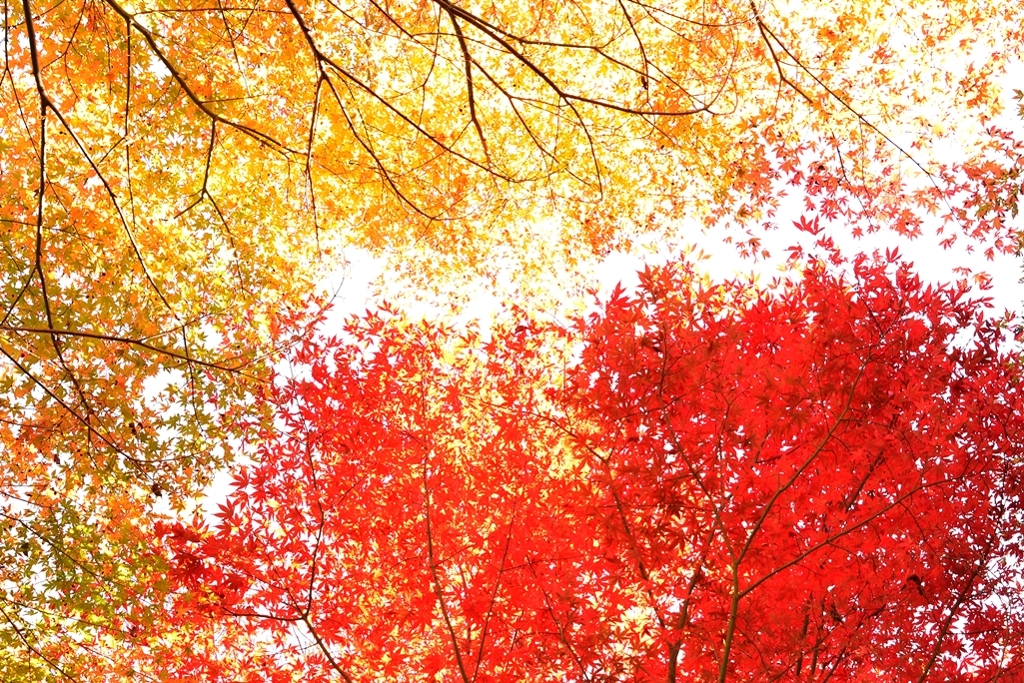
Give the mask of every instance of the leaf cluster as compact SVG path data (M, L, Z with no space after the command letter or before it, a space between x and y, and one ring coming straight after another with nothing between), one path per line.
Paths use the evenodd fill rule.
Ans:
M379 314L352 321L344 338L304 346L298 357L309 373L283 383L275 396L279 429L253 431L259 461L239 473L214 527L177 524L162 529L180 615L233 633L204 666L233 668L240 679L251 649L272 641L265 665L244 680L275 680L282 670L306 680L446 679L463 681L790 680L992 680L1021 673L1020 592L1021 391L1014 356L1003 350L1004 327L960 289L928 287L895 257L846 261L833 251L833 265L807 260L800 274L766 288L739 281L707 285L686 261L644 271L637 293L615 292L603 307L567 330L522 319L481 336Z

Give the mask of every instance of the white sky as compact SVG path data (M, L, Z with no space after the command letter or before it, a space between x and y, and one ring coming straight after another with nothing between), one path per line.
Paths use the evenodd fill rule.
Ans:
M940 237L933 232L914 239L898 236L891 232L881 232L857 238L833 232L829 232L845 256L897 248L904 261L911 263L924 281L932 283L948 283L961 278L953 269L966 267L973 273L984 273L991 277L992 288L987 291L975 290L977 296L991 297L997 313L1004 309L1019 310L1024 302L1023 261L1014 255L998 253L992 261L985 258L983 247L968 251L969 241L960 239L948 250L939 245ZM791 219L800 216L795 211L791 217L779 219L779 230L761 235L763 245L771 254L770 258L757 261L741 257L733 244L728 244L713 232L702 235L691 246L695 254L703 254L698 267L716 281L753 274L766 284L785 267L789 246L800 244L807 253L815 253L814 242L816 238L793 227ZM339 326L346 316L361 313L374 304L374 282L383 275L383 263L366 252L351 248L346 250L348 265L325 280L323 289L336 294L328 329ZM596 265L596 284L605 295L621 282L628 289L638 284L637 273L648 262L653 264L670 258L672 254L648 256L613 252ZM492 317L502 303L495 295L482 294L471 309L464 312L463 318L475 318L483 322ZM428 304L414 304L404 311L413 316L430 316L431 310ZM1024 221L1016 219L1017 228L1024 230Z
M953 269L966 266L972 273L984 273L991 277L992 288L984 293L976 289L977 296L991 297L997 313L1005 309L1018 310L1024 307L1023 260L1013 255L999 254L991 261L984 257L985 245L974 244L973 254L970 241L962 237L950 249L941 248L935 225L925 226L921 237L910 239L885 231L856 238L838 231L828 231L845 256L897 248L905 261L910 262L925 281L934 284L951 282L961 278ZM706 256L699 267L714 280L723 280L739 275L755 274L767 283L785 263L789 246L800 243L807 253L814 253L813 245L815 238L794 228L791 223L802 214L802 197L794 191L784 202L777 217L778 230L758 234L772 258L757 262L740 257L734 246L726 243L723 238L729 234L737 238L738 232L696 232L692 247ZM361 313L373 305L374 281L383 276L383 264L364 251L349 247L344 250L348 263L324 280L323 288L336 295L330 328L349 315ZM613 253L596 265L596 284L602 292L609 292L619 281L628 288L637 284L636 272L644 267L644 258L636 254ZM1011 95L1014 88L1024 89L1024 64L1017 64L1008 70L1002 80L1005 111L990 123L1024 138L1024 122L1018 116ZM462 320L478 319L483 324L504 304L495 294L482 294L475 299L473 308L464 312ZM412 316L429 316L433 311L429 304L406 305L405 312ZM646 259L653 264L674 255L666 253ZM1024 230L1023 215L1014 220L1016 230Z
M995 314L1024 308L1023 260L1013 255L997 254L993 260L985 259L983 245L976 245L971 253L969 240L960 239L949 249L942 248L933 226L926 226L921 237L910 239L885 231L857 238L837 232L829 232L845 256L897 248L904 259L929 283L948 283L960 278L953 269L965 267L974 273L986 273L991 279L991 289L985 292L975 289L976 296L991 297ZM770 258L756 262L740 257L734 246L723 241L728 232L696 234L693 250L704 254L699 267L714 280L754 275L766 284L784 267L790 245L802 245L806 253L816 253L813 244L816 238L793 227L792 222L802 214L800 196L794 193L786 200L791 208L782 207L777 218L778 230L761 234L762 244L771 254ZM347 262L323 281L322 288L335 297L325 331L339 330L344 319L374 307L374 282L385 275L383 262L362 250L346 246L344 253ZM628 289L638 284L637 271L644 267L644 257L636 254L612 253L596 265L594 283L605 297L620 281ZM460 317L463 322L477 321L485 326L504 304L496 294L481 294ZM226 471L220 473L208 488L202 505L208 520L229 490L231 475ZM1024 136L1024 121L1016 117L1016 107L1007 100L1007 110L994 124ZM413 317L430 317L437 307L426 302L405 306L404 312ZM1013 87L1024 88L1024 67L1017 67L1005 78L1007 95ZM646 258L652 264L673 256L667 253ZM1015 228L1024 230L1023 216L1015 219ZM288 365L281 365L278 370L288 375Z

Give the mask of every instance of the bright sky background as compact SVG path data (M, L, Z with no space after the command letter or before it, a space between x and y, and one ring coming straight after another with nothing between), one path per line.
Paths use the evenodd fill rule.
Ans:
M975 289L977 295L991 298L997 314L1004 309L1019 310L1024 302L1024 260L1011 254L997 254L993 260L987 260L981 248L968 251L969 243L961 239L951 248L943 249L933 231L913 240L887 231L860 237L831 233L845 255L897 248L905 261L910 262L926 282L947 283L958 279L954 268L967 267L973 273L984 273L991 277L992 288L986 292ZM754 276L766 284L784 268L790 245L802 245L806 253L815 253L814 242L816 238L793 227L791 222L800 215L794 210L788 217L783 212L779 230L762 235L763 245L771 254L770 258L757 261L741 257L734 246L726 243L712 232L696 236L691 245L694 256L702 254L699 267L714 280L723 280L738 276ZM346 250L347 266L337 271L323 283L324 290L336 295L328 329L339 326L345 317L361 313L373 305L374 280L383 276L383 264L364 251L351 248ZM629 289L637 284L637 271L642 269L645 262L656 263L674 255L669 253L647 256L614 252L596 266L597 285L605 295L620 282ZM497 297L481 294L472 309L465 311L464 318L479 318L482 322L493 316L502 303ZM433 312L428 304L418 304L405 310L409 315L429 317ZM1017 230L1024 230L1024 221L1019 216L1015 221Z
M964 266L974 273L984 273L991 277L992 288L985 292L977 291L978 296L991 297L997 313L1004 309L1019 310L1024 307L1023 260L1015 255L999 254L992 260L984 258L984 245L972 245L965 239L960 239L949 249L942 248L936 233L937 223L920 238L910 239L885 231L857 238L837 232L829 232L845 255L897 248L905 261L910 262L927 283L948 283L958 278L953 269ZM801 244L807 253L814 253L813 243L816 238L793 227L792 222L801 216L801 196L794 193L785 200L777 219L779 230L760 234L764 246L771 254L771 258L757 262L740 257L734 246L724 242L725 233L695 231L690 246L707 257L700 262L700 268L715 280L754 274L767 283L784 266L790 245ZM373 305L374 280L383 276L383 264L364 251L347 247L343 252L348 262L324 281L323 286L328 293L335 293L334 308L329 328L349 315L361 313ZM644 258L635 254L613 253L596 266L596 285L607 294L619 281L627 288L637 283L636 272L644 267ZM1024 136L1024 122L1016 115L1016 106L1011 97L1014 88L1024 89L1024 64L1008 70L1003 80L1005 111L992 124ZM475 300L473 309L465 311L463 318L485 321L501 307L502 302L494 295L482 294ZM429 304L404 307L405 312L414 316L430 316L433 311ZM675 256L670 252L647 258L651 264ZM1013 220L1018 231L1024 230L1024 215Z
M992 288L985 292L975 289L976 296L991 297L996 316L1005 309L1024 310L1024 260L1011 254L997 254L993 260L985 259L983 246L973 245L961 238L950 249L941 248L935 225L915 240L885 231L856 238L836 232L829 232L845 255L897 248L905 261L910 262L927 283L948 283L958 278L953 269L964 266L974 273L986 273L991 279ZM724 241L725 233L695 231L690 245L693 254L704 254L699 267L714 280L723 280L738 276L754 276L766 284L784 268L790 246L800 244L806 253L813 254L815 237L796 229L791 223L801 216L801 196L793 193L784 203L777 218L778 230L760 234L762 244L771 254L770 258L757 261L741 257L734 246ZM323 289L335 298L324 332L339 330L345 318L375 307L375 282L385 276L383 262L365 251L347 246L344 252L345 262L322 282ZM643 268L645 259L652 264L674 257L675 253L661 253L644 257L637 254L612 253L595 266L595 283L604 297L620 282L629 289L637 284L637 271ZM1024 135L1024 122L1016 116L1016 108L1008 98L1014 87L1024 88L1024 69L1023 65L1011 71L1004 81L1007 96L1006 111L994 124ZM462 312L461 321L486 324L504 305L498 296L481 292L472 306ZM201 504L208 520L228 492L231 479L230 471L218 473ZM416 317L433 317L438 305L424 302L412 304L401 302L404 313ZM1024 230L1024 215L1014 220L1016 230ZM277 368L282 374L289 375L290 369L285 362Z

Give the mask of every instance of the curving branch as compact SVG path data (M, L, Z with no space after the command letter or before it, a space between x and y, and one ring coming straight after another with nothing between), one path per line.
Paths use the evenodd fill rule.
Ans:
M132 338L84 330L72 330L0 324L0 330L11 332L48 336L52 338L71 337L111 342L132 346L182 361L190 365L196 365L210 369L228 372L263 382L267 381L241 371L247 363L230 366L198 359L188 352L183 353L156 346L147 342Z

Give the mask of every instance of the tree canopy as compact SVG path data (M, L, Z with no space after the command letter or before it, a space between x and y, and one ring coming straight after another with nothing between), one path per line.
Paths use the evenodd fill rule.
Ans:
M1012 680L1022 672L1021 535L1021 392L1017 356L999 350L1005 332L959 289L926 287L904 264L858 258L845 276L817 261L771 289L739 281L703 284L686 262L646 271L636 295L616 292L600 311L561 329L522 319L482 336L381 314L351 321L343 337L305 345L296 355L308 372L278 386L276 424L256 432L257 464L240 470L213 526L162 526L180 619L232 632L214 652L186 649L188 673L244 680L661 681L724 680Z
M1011 0L783 2L610 1L540 2L221 0L25 0L4 3L0 104L0 471L0 679L85 679L134 666L122 656L137 633L168 625L153 654L195 639L165 609L173 587L166 549L153 536L156 521L179 516L257 433L262 444L282 409L269 389L274 364L311 342L328 302L315 294L318 281L356 246L385 259L388 274L405 288L442 300L467 281L484 288L508 281L521 310L559 308L587 285L587 265L609 252L674 247L709 234L758 255L760 240L794 205L837 230L912 235L934 230L989 254L1012 252L1021 179L1021 148L1011 132L998 127L1005 67L1020 62L1024 8ZM578 432L589 419L551 398L536 407L556 422L531 422L521 438L573 450L551 425ZM525 354L524 400L547 385L556 347ZM269 663L284 650L268 641L260 645Z

